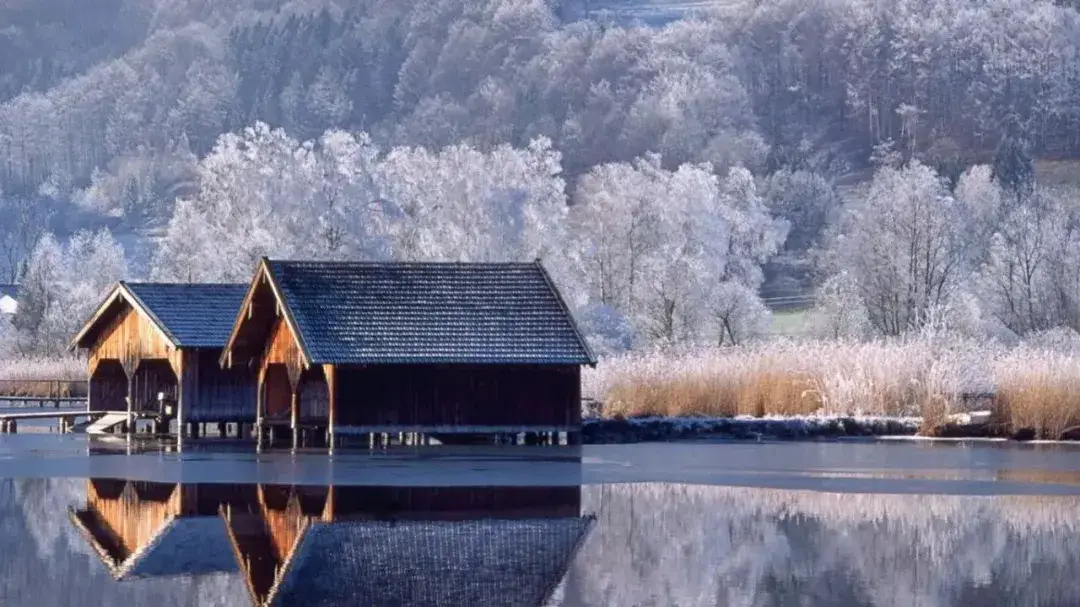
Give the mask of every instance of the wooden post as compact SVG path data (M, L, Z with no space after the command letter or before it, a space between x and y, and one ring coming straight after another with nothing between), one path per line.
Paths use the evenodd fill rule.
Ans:
M177 436L178 442L182 440L185 434L186 429L185 425L186 393L185 386L189 372L184 362L187 357L185 352L180 351L176 365L173 370L177 377L177 388L176 409L175 414L177 425Z
M291 390L291 422L293 446L294 450L299 444L299 429L298 424L299 402L299 385Z
M134 403L135 397L134 390L135 376L137 372L137 368L133 371L127 374L128 383L127 410L127 426L126 430L128 434L134 433L135 429L134 424Z
M328 415L327 444L328 448L332 450L335 443L335 432L337 412L337 391L336 368L334 364L326 364L324 367L324 373L328 388Z
M264 430L265 388L266 366L264 364L260 369L257 376L256 395L256 422L254 430L258 443L261 445Z

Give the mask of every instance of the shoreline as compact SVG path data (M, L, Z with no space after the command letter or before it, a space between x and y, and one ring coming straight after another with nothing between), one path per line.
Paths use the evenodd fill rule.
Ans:
M913 417L852 416L816 416L770 417L758 418L745 416L721 418L699 416L673 417L650 416L620 419L616 418L587 418L583 420L582 439L583 444L622 444L644 442L661 442L699 438L728 438L738 440L809 440L823 438L900 436L908 437L917 435L922 419Z
M773 416L760 418L744 416L722 418L699 416L671 417L649 416L650 417L610 418L591 417L583 420L582 444L624 444L646 442L665 442L703 438L721 438L752 441L770 440L791 441L861 437L913 440L938 440L951 441L977 439L1002 442L1051 443L1076 443L1069 440L1034 440L1034 433L1022 430L1010 436L995 432L987 423L952 423L939 428L932 434L919 434L923 418L915 417L860 416Z

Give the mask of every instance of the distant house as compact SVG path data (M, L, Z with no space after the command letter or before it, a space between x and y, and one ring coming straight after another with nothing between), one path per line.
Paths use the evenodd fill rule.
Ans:
M17 285L9 284L0 284L0 314L9 315L14 315L18 309L17 294Z
M257 415L260 425L291 427L294 438L301 429L327 430L332 440L335 432L463 434L567 432L574 440L581 427L580 366L596 363L560 295L540 263L378 263L281 261L262 259L222 352L223 367L257 369Z
M194 424L214 422L250 423L254 421L254 376L246 369L221 370L219 358L247 289L246 285L212 284L178 284L119 282L72 341L71 347L87 351L90 386L89 411L126 412L129 416L159 413L158 393L176 403L175 417L181 430L187 422Z

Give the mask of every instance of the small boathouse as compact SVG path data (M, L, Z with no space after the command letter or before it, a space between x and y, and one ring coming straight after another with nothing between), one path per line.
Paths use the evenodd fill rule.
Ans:
M200 424L217 423L251 424L254 420L254 375L244 366L223 370L219 364L220 355L248 289L246 284L178 284L119 282L72 341L71 348L85 350L88 358L89 412L126 413L128 419L152 417L166 423L174 417L181 432L190 427L195 434Z
M112 576L119 581L142 578L237 572L238 568L225 524L220 514L221 504L227 503L238 509L256 505L253 485L161 483L99 478L87 480L85 506L69 510L69 521L98 556Z
M596 361L553 283L541 263L403 263L283 261L261 260L220 356L225 369L253 369L257 375L255 405L259 428L290 430L295 442L302 431L332 440L337 433L416 437L512 433L550 437L564 433L568 442L577 440L581 426L580 368Z
M392 603L406 605L546 605L593 526L594 516L581 514L581 487L463 487L287 486L259 485L257 509L224 508L230 542L255 607L369 605Z

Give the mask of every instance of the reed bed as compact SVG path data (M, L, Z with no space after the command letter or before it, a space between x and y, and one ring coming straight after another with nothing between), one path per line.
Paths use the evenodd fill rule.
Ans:
M78 357L67 356L57 357L18 357L7 359L0 359L0 380L37 380L41 379L60 380L85 380L87 369L85 360Z
M20 357L0 360L0 396L85 396L86 362L77 357Z
M768 341L744 347L635 352L602 360L596 369L585 371L583 393L603 403L602 414L609 417L665 416L767 416L826 415L921 416L924 432L939 428L949 415L987 406L987 399L964 398L989 394L993 409L992 423L1004 433L1030 427L1041 438L1056 438L1080 423L1080 358L1076 352L1021 346L1008 348L996 343L935 336L917 336L913 338L864 342L813 341Z

